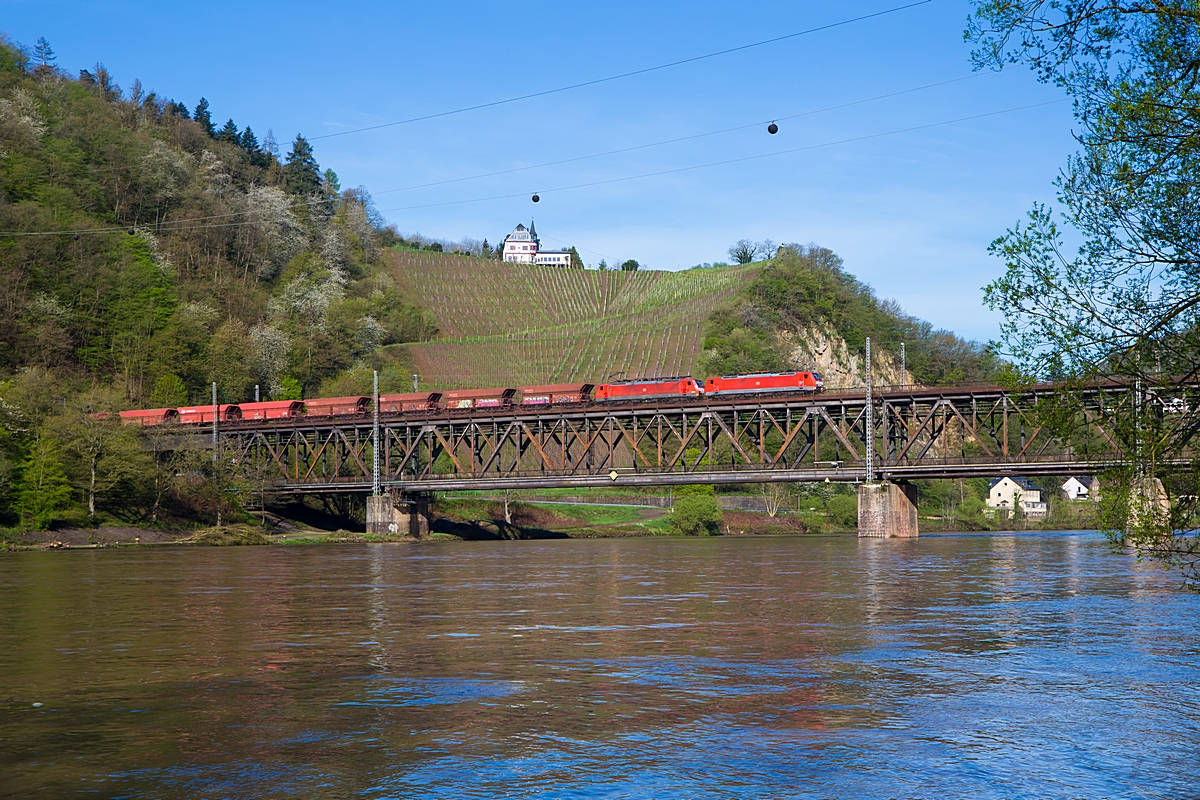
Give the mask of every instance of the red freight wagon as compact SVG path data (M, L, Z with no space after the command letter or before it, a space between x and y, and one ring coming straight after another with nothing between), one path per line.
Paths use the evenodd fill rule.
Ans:
M303 416L305 412L304 405L301 401L265 401L261 402L245 403L241 404L242 418L246 420L267 420L293 418Z
M439 408L443 394L436 392L417 392L419 393L381 394L379 398L380 402L380 413L393 414L414 411L431 411Z
M208 405L204 406L178 408L178 421L183 424L210 424L213 420L213 406ZM220 422L228 422L239 421L242 417L240 405L228 404L217 406Z
M489 389L461 390L451 391L444 393L445 407L449 409L461 409L506 407L512 405L517 389L513 388L491 388Z
M525 406L558 404L563 403L585 403L591 401L595 385L587 383L579 384L558 384L534 386L524 386L519 389L522 395L521 404Z
M370 397L352 396L347 397L327 398L317 398L305 400L304 404L307 415L328 417L335 416L352 416L365 415L370 409L371 401Z
M817 372L761 373L715 377L708 378L705 388L705 394L737 394L746 393L796 391L803 392L818 392L823 390L823 380Z
M123 422L130 424L139 424L143 426L156 425L179 420L179 412L173 408L164 408L162 409L138 410L123 411L118 414Z
M702 387L690 376L662 378L623 381L600 385L596 392L595 398L598 402L653 398L696 397L703 393Z

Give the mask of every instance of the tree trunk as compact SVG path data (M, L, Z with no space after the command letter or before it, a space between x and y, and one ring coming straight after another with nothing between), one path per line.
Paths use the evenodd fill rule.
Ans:
M95 518L95 501L97 474L97 459L94 454L90 461L90 480L88 502L88 515L90 520Z

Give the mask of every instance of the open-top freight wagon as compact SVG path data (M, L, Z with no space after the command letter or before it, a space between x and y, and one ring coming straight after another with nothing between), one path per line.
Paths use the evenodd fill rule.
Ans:
M178 409L177 421L181 424L212 424L214 417L214 408L211 404L206 406L186 407ZM241 405L233 404L216 405L218 422L236 422L242 419Z
M159 409L123 411L118 414L124 422L131 424L139 424L143 426L158 425L179 420L179 410L172 408L163 408Z
M305 404L300 401L266 401L240 404L241 414L241 420L270 420L300 417L305 415Z
M522 406L530 406L586 403L591 402L595 385L588 383L573 383L527 386L523 386L519 388Z
M363 396L349 396L333 398L315 398L304 401L306 416L321 416L325 417L346 416L361 416L366 414L371 410L372 398Z
M497 388L448 391L444 393L444 407L450 410L480 408L499 408L512 406L519 391L515 388Z
M383 394L379 395L381 414L401 414L406 412L437 411L441 406L443 394L439 392L417 392L415 393Z

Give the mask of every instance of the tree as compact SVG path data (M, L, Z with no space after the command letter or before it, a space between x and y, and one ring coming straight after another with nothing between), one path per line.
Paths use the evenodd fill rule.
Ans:
M193 118L201 127L207 135L213 136L213 128L208 101L202 97L198 103L193 113Z
M233 119L231 117L218 132L213 137L219 141L224 141L240 146L241 141L239 131Z
M723 514L716 500L714 487L710 485L686 485L674 488L674 503L671 514L671 525L678 532L685 535L715 535L720 533L719 526L723 519Z
M285 177L289 191L295 194L306 196L318 193L321 188L321 174L311 146L303 136L298 134L287 157L285 168Z
M637 260L630 259L620 264L620 270L630 272L637 271L641 266Z
M150 403L157 408L174 408L186 405L188 401L187 390L185 384L179 376L173 373L165 373L158 377L151 395Z
M847 494L839 494L829 499L826 504L827 514L831 521L839 527L844 529L856 527L858 518L858 505L856 496Z
M758 245L747 239L742 239L728 249L728 256L737 264L746 264L751 263L758 252Z
M1200 7L1195 2L979 0L967 32L976 66L997 69L1006 64L1028 64L1041 81L1059 86L1074 102L1079 152L1070 158L1055 183L1062 213L1035 204L1025 224L1017 224L993 243L989 251L1005 261L1006 272L984 290L988 306L1003 313L1002 343L1027 377L1065 380L1071 387L1105 378L1143 387L1163 386L1166 375L1190 381L1200 376L1200 59ZM1109 504L1113 514L1103 523L1113 538L1184 568L1189 582L1200 582L1200 539L1173 535L1176 528L1188 528L1200 490L1200 472L1194 467L1163 470L1160 475L1179 499L1169 519L1120 503ZM1199 427L1194 410L1177 415L1156 414L1149 400L1111 425L1137 463L1120 481L1153 481L1159 463L1184 460ZM1065 241L1067 228L1083 243L1071 254ZM1130 492L1130 503L1145 502L1144 492ZM1074 393L1063 393L1059 406L1073 403Z
M149 473L152 468L136 437L136 429L124 426L110 403L101 398L84 395L76 401L73 408L53 422L57 437L62 443L62 452L67 458L67 472L71 481L87 500L88 519L95 521L99 500L119 495L126 503L134 493L134 484L142 472Z
M765 510L769 517L773 518L777 515L780 505L788 496L787 488L785 484L777 482L764 482L755 485L755 492L763 501Z
M54 513L70 506L71 489L63 467L59 443L51 436L41 431L34 439L28 455L22 465L20 481L18 485L18 509L24 524L37 529L46 529L54 517Z
M38 38L33 49L33 59L38 62L39 68L44 69L52 67L56 60L56 56L50 44L46 38L43 36Z
M243 150L250 154L259 153L259 144L256 136L248 125L243 131L240 138L239 143Z
M252 342L244 324L235 319L224 323L214 334L209 346L209 364L208 381L217 383L219 395L224 402L235 403L245 401L254 382L251 363L252 353Z

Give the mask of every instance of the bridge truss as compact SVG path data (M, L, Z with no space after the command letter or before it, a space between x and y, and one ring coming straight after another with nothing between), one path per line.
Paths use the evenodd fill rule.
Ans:
M873 478L891 480L1089 472L1131 461L1111 422L1140 408L1138 396L1126 387L1097 388L1084 393L1075 413L1080 421L1067 441L1050 435L1038 422L1038 405L1053 400L1054 387L1012 390L995 387L891 390L875 393L872 431L867 430L866 398L862 392L812 396L744 396L735 400L497 409L381 418L381 482L386 489L413 492L448 490L804 481L866 481L866 441L872 436L876 452ZM218 434L221 451L244 470L268 473L279 490L294 492L363 492L372 489L373 441L370 417L298 420L229 425Z

